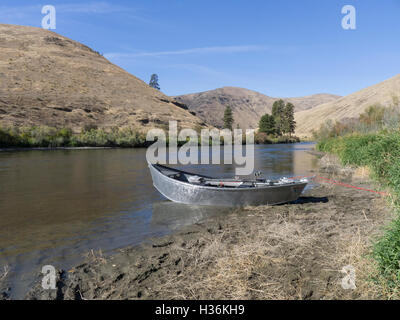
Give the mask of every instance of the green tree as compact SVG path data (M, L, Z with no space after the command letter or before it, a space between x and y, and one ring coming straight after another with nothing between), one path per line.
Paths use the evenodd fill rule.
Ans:
M281 99L276 101L273 103L272 111L272 115L275 121L275 130L277 135L281 135L283 131L284 112L285 108L285 102Z
M266 114L262 116L259 122L259 132L263 132L269 135L272 135L276 133L275 122L275 120L273 116L269 114Z
M154 88L158 90L160 90L160 87L158 81L158 75L156 74L152 74L151 77L149 84L152 88Z
M227 106L224 112L223 123L224 121L224 128L226 128L232 130L232 127L234 122L232 110L229 106Z
M282 132L290 135L295 132L296 123L294 119L294 111L295 107L292 103L288 102L285 106L283 111Z

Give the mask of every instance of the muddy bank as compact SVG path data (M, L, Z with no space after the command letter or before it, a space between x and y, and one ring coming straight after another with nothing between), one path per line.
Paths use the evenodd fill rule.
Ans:
M90 252L85 262L71 270L62 270L58 273L57 290L43 290L40 285L42 275L38 275L37 285L27 295L26 299L340 299L379 298L379 294L366 279L369 275L371 266L363 254L368 251L370 242L390 216L382 195L331 184L321 184L306 193L295 203L276 206L249 207L235 211L227 217L210 219L186 228L175 234L151 241L138 247L130 247L119 250L111 256L104 256L99 252ZM320 175L367 188L376 189L364 173L340 166L334 157L322 157ZM347 265L354 266L356 273L356 290L344 290L340 284L345 274L340 271Z

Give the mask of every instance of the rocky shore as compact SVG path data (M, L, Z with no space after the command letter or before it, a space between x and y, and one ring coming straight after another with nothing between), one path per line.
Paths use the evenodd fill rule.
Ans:
M248 207L236 210L228 216L206 220L186 228L175 234L156 239L140 246L121 249L110 256L105 256L100 252L90 252L85 262L73 269L59 271L56 290L45 290L40 286L42 275L38 275L37 284L27 294L26 299L325 299L346 299L379 298L379 292L367 279L373 271L373 264L366 254L374 236L379 234L381 227L391 217L383 195L333 184L317 184L294 203L276 206ZM341 167L335 157L325 155L320 161L320 175L367 188L376 189L365 171ZM347 275L341 271L346 265L355 268L356 289L342 289L342 279ZM2 298L8 297L5 291ZM5 285L0 287L4 291Z

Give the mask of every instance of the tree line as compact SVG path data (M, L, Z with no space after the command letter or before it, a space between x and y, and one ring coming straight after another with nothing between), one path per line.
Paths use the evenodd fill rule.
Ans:
M268 135L275 136L289 135L290 136L295 132L296 124L294 117L294 113L295 107L291 102L286 103L281 99L274 102L273 105L271 114L266 114L262 116L259 122L259 131ZM227 106L224 112L223 123L224 123L223 127L232 130L233 125L234 121L233 114L231 107Z
M266 114L262 116L259 122L259 132L262 132L268 135L273 135L278 136L287 135L291 136L295 132L296 124L294 117L294 112L295 106L289 102L286 103L281 99L274 102L271 114Z
M269 136L273 136L278 137L285 135L289 135L290 138L295 131L296 123L294 119L294 112L295 106L289 102L286 103L281 99L274 102L273 105L271 114L266 114L262 116L259 122L259 133L264 133ZM230 106L227 106L224 111L223 122L223 128L226 128L232 130L234 122L233 112ZM152 74L149 84L152 87L160 91L159 79L157 74ZM239 128L239 125L236 126Z

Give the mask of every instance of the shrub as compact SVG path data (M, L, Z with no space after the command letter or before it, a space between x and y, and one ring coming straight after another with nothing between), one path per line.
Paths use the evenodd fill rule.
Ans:
M79 134L73 134L71 129L67 128L58 129L45 126L34 126L32 127L0 129L0 147L47 147L51 148L58 147L79 147L83 146L96 147L138 147L146 145L145 136L129 128L122 129L114 128L111 132L107 132L101 129L90 129L86 128Z
M321 141L317 144L317 148L322 151L336 153L344 164L348 164L360 166L369 166L375 178L392 189L392 199L398 212L396 217L387 228L383 236L374 245L373 252L373 256L377 262L378 268L381 276L393 290L397 290L400 286L400 189L400 132L396 131L382 131L379 133L362 135L358 134L350 135L338 138L332 138Z

